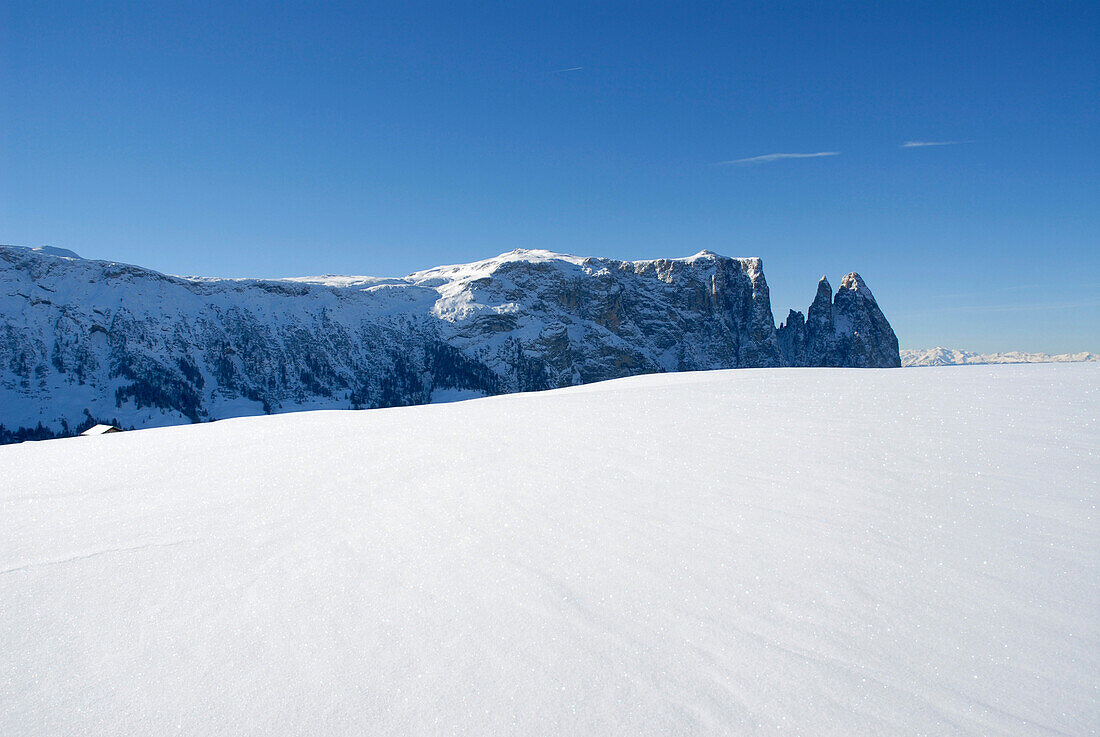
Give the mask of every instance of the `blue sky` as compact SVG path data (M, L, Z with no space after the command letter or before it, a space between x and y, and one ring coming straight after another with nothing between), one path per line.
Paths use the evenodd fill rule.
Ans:
M0 4L0 243L69 247L87 257L134 262L173 274L276 276L333 273L396 275L439 264L479 259L522 246L630 259L689 255L705 248L733 256L763 256L777 319L810 303L818 278L858 270L873 289L905 347L948 346L974 350L1100 351L1100 3L1005 3L323 3L72 3L7 1ZM903 147L909 141L956 143Z

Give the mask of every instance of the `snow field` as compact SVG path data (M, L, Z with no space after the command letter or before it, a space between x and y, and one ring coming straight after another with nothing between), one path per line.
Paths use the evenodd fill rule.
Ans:
M0 447L0 733L7 735L270 734L1087 735L1100 725L1096 675L1100 670L1100 541L1096 519L1100 366L1092 363L881 370L761 369L644 376L548 392L397 409L289 414Z

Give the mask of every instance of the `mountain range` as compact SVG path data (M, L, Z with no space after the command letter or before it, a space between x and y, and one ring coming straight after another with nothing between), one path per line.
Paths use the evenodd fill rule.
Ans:
M1016 351L991 353L980 353L938 347L930 349L904 350L900 351L903 366L938 366L984 364L1053 363L1088 362L1100 361L1100 354L1085 352L1058 354L1034 353Z
M130 264L84 259L65 249L0 246L0 442L71 435L97 422L138 428L298 410L389 407L562 387L640 374L726 368L795 366L900 367L898 340L866 284L856 272L844 276L835 295L824 277L806 317L794 310L777 330L760 258L731 258L704 251L688 258L633 261L579 257L536 250L518 250L475 263L439 267L397 278L330 276L283 279L234 279L171 276Z

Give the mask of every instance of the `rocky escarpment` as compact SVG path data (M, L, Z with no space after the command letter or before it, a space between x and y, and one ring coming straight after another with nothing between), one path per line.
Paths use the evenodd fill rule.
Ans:
M846 274L834 297L829 281L823 276L819 283L817 293L804 318L801 312L791 310L785 323L778 328L777 335L783 362L785 366L862 367L897 367L901 365L898 340L868 287L857 273Z
M788 365L896 365L888 346L869 346L869 339L886 334L867 307L875 302L861 282L843 286L828 312L812 309L799 337L789 328L776 332L761 260L726 258L705 251L690 258L631 262L568 256L541 251L518 251L472 264L442 267L396 279L333 277L272 280L181 278L119 263L85 260L68 251L0 247L0 442L73 433L94 422L142 427L300 409L386 407L558 387L651 372ZM807 346L828 345L828 350L791 348L796 338ZM810 330L815 319L830 327Z

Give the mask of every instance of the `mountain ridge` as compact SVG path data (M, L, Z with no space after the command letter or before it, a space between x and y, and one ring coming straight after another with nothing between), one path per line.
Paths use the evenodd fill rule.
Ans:
M940 347L926 349L908 349L900 351L903 366L909 367L997 364L1038 363L1100 362L1100 354L1085 351L1073 353L1053 354L1015 351L987 353L980 353Z
M686 258L627 261L520 249L476 262L436 267L401 277L329 276L270 279L173 276L121 262L82 259L67 250L0 247L0 427L0 441L71 434L92 421L141 427L304 409L385 407L574 385L644 373L783 365L900 366L896 338L866 286L854 272L845 277L829 307L828 331L810 335L827 350L795 355L785 348L774 322L761 258L729 258L705 250Z

